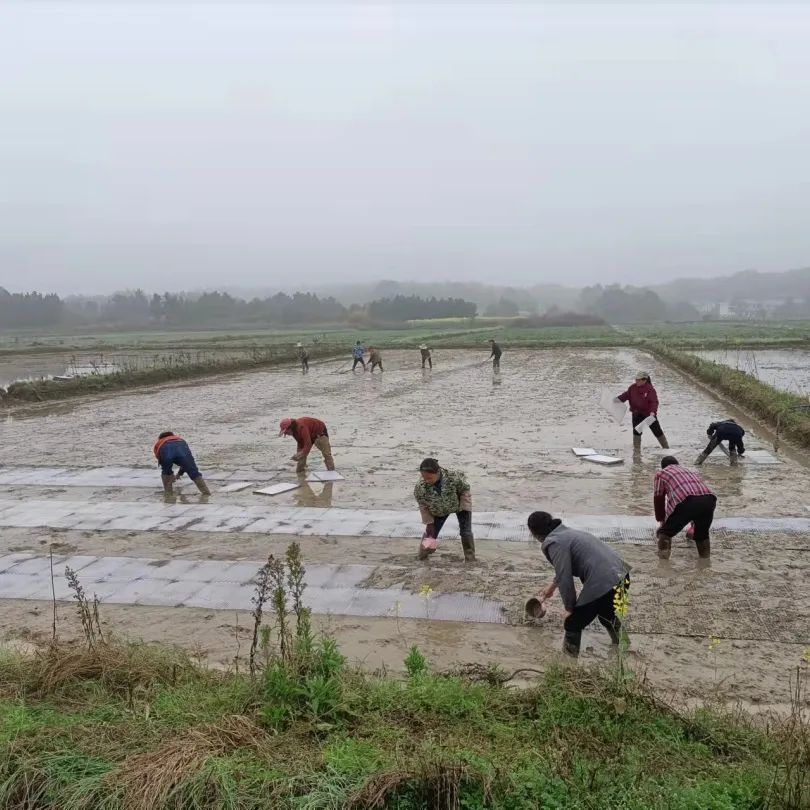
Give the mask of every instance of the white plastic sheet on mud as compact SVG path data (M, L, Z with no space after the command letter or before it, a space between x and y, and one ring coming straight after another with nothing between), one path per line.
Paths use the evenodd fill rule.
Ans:
M60 556L53 559L54 570L61 573L67 566L78 572L83 587L105 603L175 607L201 607L214 609L249 610L255 586L255 576L263 563L246 561L190 560L161 560L125 557ZM396 616L404 618L467 622L506 623L507 615L504 604L473 593L440 593L426 597L398 587L364 588L361 584L375 572L374 566L321 564L307 567L304 602L314 613L374 617ZM52 598L51 559L22 553L0 556L0 597L48 601ZM52 581L57 600L70 599L72 594L63 577L58 575Z

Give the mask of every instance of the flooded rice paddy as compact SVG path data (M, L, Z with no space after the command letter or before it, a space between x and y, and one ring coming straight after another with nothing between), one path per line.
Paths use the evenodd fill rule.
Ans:
M404 521L420 522L412 497L419 461L428 454L469 475L476 511L546 509L560 515L650 515L653 477L663 452L649 433L634 459L630 424L615 425L598 405L603 390L623 391L639 370L650 371L661 401L660 419L676 455L689 463L705 444L708 422L732 415L747 428L749 448L772 449L768 432L675 371L634 350L507 351L498 376L485 361L486 352L436 351L433 373L421 371L418 352L384 352L385 373L350 373L347 361L316 363L308 376L291 369L262 371L11 411L0 425L0 464L59 467L140 466L155 473L155 490L116 485L64 489L0 484L0 498L162 502L151 446L160 430L173 429L188 440L202 469L281 472L274 480L293 480L292 440L277 437L280 418L311 414L327 421L337 465L347 480L330 484L311 483L262 503L270 510L276 505L399 510ZM789 673L810 641L810 575L807 537L776 534L754 537L739 533L717 541L710 566L699 565L693 548L679 540L670 563L660 563L649 544L619 548L633 568L631 612L634 658L652 682L688 698L704 696L708 688L758 706L781 706L788 701ZM559 602L538 629L519 625L520 604L547 580L551 571L535 544L480 541L476 566L465 566L452 532L428 564L417 564L411 531L401 538L301 536L305 562L373 565L368 587L419 589L426 585L438 593L474 592L503 602L515 623L482 625L424 620L320 615L319 626L335 633L349 656L366 666L399 668L410 644L419 643L437 669L467 661L498 663L506 669L545 665L556 658L561 636ZM285 548L290 536L169 531L87 531L17 527L0 532L0 554L55 548L64 553L153 558L260 560ZM777 466L743 463L733 469L718 451L702 468L702 475L719 496L718 516L807 516L810 474L800 455L785 455ZM108 605L103 614L121 632L200 648L216 663L232 662L234 638L249 626L249 617L202 609ZM4 598L0 635L19 644L47 640L51 618L47 604ZM622 457L623 465L601 468L573 456L575 445ZM606 636L596 628L587 633L583 662L607 659ZM249 490L212 496L211 505L256 505L258 497ZM707 656L706 638L721 637L720 654ZM71 616L61 616L68 636Z
M761 381L781 390L806 397L810 397L810 352L800 349L770 349L756 350L737 349L733 350L722 350L700 351L694 353L702 358L746 373Z

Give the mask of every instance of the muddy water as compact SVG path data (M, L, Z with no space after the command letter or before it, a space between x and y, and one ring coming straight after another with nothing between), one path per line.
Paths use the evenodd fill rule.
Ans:
M806 397L810 395L810 352L798 349L772 350L719 350L695 352L698 356L746 373L776 388Z
M160 430L173 429L188 439L203 469L292 469L293 440L277 438L277 421L284 416L316 415L328 422L336 461L348 480L332 486L314 485L274 498L273 503L347 507L410 508L418 463L426 455L437 456L444 465L466 470L473 487L474 501L479 509L545 509L558 513L650 513L652 477L663 453L648 433L640 459L633 461L630 424L615 425L598 407L602 386L620 392L640 367L651 372L661 400L660 418L676 454L690 462L703 446L708 422L728 415L728 408L673 370L634 350L507 351L499 377L480 362L486 354L463 351L436 352L434 373L420 371L418 352L384 352L385 374L350 373L342 361L315 365L307 377L291 369L251 373L18 412L0 425L0 462L52 465L151 465L150 448ZM720 498L719 515L802 515L810 480L809 471L794 460L772 467L742 465L732 469L718 453L703 466L703 474ZM573 457L571 446L587 446L623 457L624 465L601 468ZM748 423L750 448L770 447ZM229 496L229 502L255 502L256 495L241 493ZM155 497L142 491L131 497Z

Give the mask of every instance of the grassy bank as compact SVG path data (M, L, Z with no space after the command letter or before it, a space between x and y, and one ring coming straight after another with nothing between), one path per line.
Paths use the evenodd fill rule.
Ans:
M0 405L8 406L21 403L61 400L73 397L116 391L141 386L188 380L214 375L288 364L296 362L296 349L294 345L279 345L261 348L256 348L236 355L226 354L207 354L201 358L185 352L156 356L147 367L130 366L125 363L112 373L92 374L61 381L46 379L12 383L0 397ZM318 347L318 360L337 356L345 351L342 346L324 344Z
M76 583L77 609L87 643L82 647L53 643L35 655L0 655L0 807L30 810L258 810L266 808L352 808L533 810L537 808L723 810L807 807L810 800L810 733L798 710L787 723L759 728L742 715L706 710L684 713L667 706L641 685L612 671L603 674L568 668L548 672L532 688L509 688L510 677L495 667L471 666L452 674L434 673L418 649L412 648L406 660L407 677L369 676L350 668L331 639L313 637L302 600L304 572L297 545L291 545L285 562L271 558L258 574L254 607L255 630L248 672L212 672L178 651L111 639ZM272 614L272 632L263 621L265 610Z
M660 343L647 345L649 350L671 364L725 395L737 405L749 411L775 429L778 436L784 436L804 447L810 447L810 402L805 398L779 390L754 378L750 375L721 364L710 361Z

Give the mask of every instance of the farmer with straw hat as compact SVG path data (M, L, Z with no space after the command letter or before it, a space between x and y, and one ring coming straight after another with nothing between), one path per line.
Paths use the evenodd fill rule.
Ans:
M419 350L420 348L422 369L424 369L426 362L432 371L432 357L430 348L425 344L419 346Z
M310 417L301 417L293 419L289 418L282 419L279 426L279 436L292 436L297 441L297 451L291 458L297 462L297 474L302 474L306 471L307 458L313 446L318 448L324 458L326 469L331 471L335 470L335 466L326 424L318 419Z

